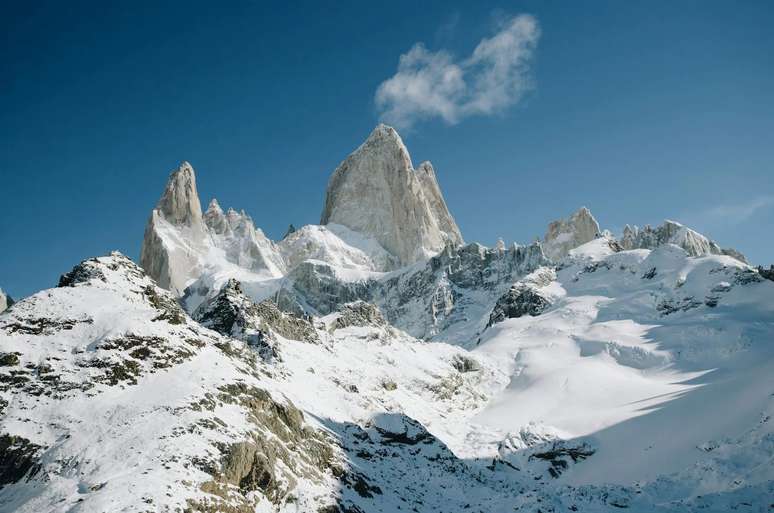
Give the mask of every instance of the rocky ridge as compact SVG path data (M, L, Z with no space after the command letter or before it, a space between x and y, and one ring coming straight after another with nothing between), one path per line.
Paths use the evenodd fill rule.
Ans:
M739 252L730 248L722 248L714 241L697 232L674 221L667 220L660 226L652 228L648 225L641 229L636 226L625 225L622 237L619 242L624 250L636 249L653 249L666 244L674 244L682 248L691 256L720 255L727 255L746 263L746 258Z

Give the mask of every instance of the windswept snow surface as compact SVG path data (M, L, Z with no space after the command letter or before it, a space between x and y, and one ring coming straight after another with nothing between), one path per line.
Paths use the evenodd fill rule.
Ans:
M507 433L531 422L550 425L564 436L589 441L597 450L593 456L565 472L560 480L571 484L634 483L694 467L696 481L682 483L685 491L703 494L708 487L702 476L712 474L718 486L729 489L773 479L771 467L749 480L736 478L734 466L713 467L714 452L701 447L743 435L764 419L767 445L760 448L766 460L772 464L770 416L774 386L774 283L761 279L737 260L726 256L687 257L683 249L669 245L652 251L642 250L608 253L599 239L574 250L558 272L558 284L562 292L550 310L539 316L509 319L488 329L474 354L486 355L492 362L509 362L503 370L511 376L508 386L472 420Z

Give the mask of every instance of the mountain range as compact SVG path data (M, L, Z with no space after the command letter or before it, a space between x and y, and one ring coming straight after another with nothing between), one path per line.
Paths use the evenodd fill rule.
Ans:
M466 243L448 207L431 162L415 165L395 129L382 124L330 175L319 225L292 226L282 240L272 242L243 210L223 209L214 198L203 212L193 167L186 161L173 171L146 225L139 264L119 253L86 259L61 276L58 285L13 303L0 293L0 512L287 512L350 513L415 511L666 512L772 511L774 495L774 271L750 266L744 255L672 220L654 228L627 226L619 238L602 228L587 207L549 224L544 239L524 245Z

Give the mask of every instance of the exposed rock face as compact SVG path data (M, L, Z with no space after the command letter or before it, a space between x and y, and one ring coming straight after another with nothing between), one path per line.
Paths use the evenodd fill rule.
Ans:
M221 460L212 474L212 480L203 484L201 489L209 495L203 500L189 503L189 511L208 512L247 512L256 510L257 497L263 496L276 506L293 500L288 498L302 480L321 481L327 472L342 472L336 464L333 441L324 432L313 429L306 424L303 413L290 402L282 403L277 401L265 390L240 383L222 387L218 396L219 401L248 409L254 429L245 441L238 442L224 448Z
M249 310L253 305L251 301L244 296L239 282L231 278L216 296L202 304L193 314L193 318L203 325L224 335L245 339L244 332L249 323Z
M11 306L14 302L12 298L8 295L1 289L0 290L0 312L2 312Z
M543 249L547 257L557 261L566 255L571 250L596 238L600 233L600 226L587 207L583 207L568 218L555 221L549 224L548 230L544 238Z
M319 342L319 337L312 324L308 319L280 311L272 301L267 300L255 305L243 292L240 283L234 279L230 279L216 296L206 301L194 312L193 317L203 325L225 335L243 340L260 349L262 356L277 356L275 333L287 339L311 342Z
M421 163L416 172L435 218L441 231L449 236L449 240L456 244L462 244L463 240L459 229L454 219L448 209L437 181L433 165L428 161Z
M290 235L297 231L297 228L291 223L288 227L285 233L282 238L284 239L288 237Z
M768 270L766 269L762 266L758 266L758 269L757 267L759 273L762 277L771 281L774 281L774 265L770 265Z
M550 302L546 298L530 287L522 285L515 285L508 290L504 295L499 298L489 318L487 327L510 318L517 318L525 315L536 316L541 314L544 310L550 306Z
M518 318L526 315L537 316L551 306L552 300L550 296L541 289L557 279L556 271L551 267L540 267L512 285L508 291L498 298L488 320L487 327L509 318Z
M346 304L341 309L340 314L333 326L334 330L351 326L356 326L361 327L366 326L383 327L388 324L377 307L373 304L362 301L358 301Z
M674 221L666 220L662 225L654 229L647 225L641 229L636 226L625 226L620 244L625 250L636 249L652 249L665 244L674 244L682 248L691 256L703 256L713 254L730 256L746 263L746 258L736 250L720 248L718 244L699 233Z
M417 171L413 169L409 154L400 137L394 129L385 125L379 125L359 148L342 162L331 177L327 188L325 205L321 217L321 224L336 223L375 239L387 250L398 258L401 265L407 265L442 251L447 241L456 245L462 244L462 237L444 202L432 168L428 162Z
M147 223L141 253L140 263L145 270L160 286L168 289L179 295L183 290L189 280L196 276L200 268L197 256L204 244L206 235L196 184L194 170L187 162L183 162L170 176L163 194ZM177 231L181 237L174 237Z
M293 287L285 290L280 295L282 300L278 301L283 310L294 311L310 311L319 315L325 315L335 312L344 304L359 300L370 301L373 295L374 280L356 281L347 281L339 277L335 269L331 265L317 261L303 261L289 275L289 281Z
M182 225L194 227L201 227L202 221L202 212L196 185L194 170L188 162L183 162L176 171L171 174L163 194L158 204L157 208L167 221L175 225Z

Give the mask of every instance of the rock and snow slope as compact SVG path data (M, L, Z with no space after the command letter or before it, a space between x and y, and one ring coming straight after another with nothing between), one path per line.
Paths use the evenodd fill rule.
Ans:
M291 489L302 508L320 504L318 494L326 494L333 487L338 450L314 419L307 419L273 386L255 353L233 340L224 338L192 321L180 308L172 295L156 286L135 264L118 253L84 262L60 279L60 287L35 294L0 316L0 387L2 411L0 443L0 511L75 511L224 511L226 504L240 511L268 509ZM294 486L303 479L304 488Z
M628 230L620 242L602 230L587 208L551 226L543 244L488 248L475 243L464 245L427 163L414 170L402 143L393 130L382 126L337 171L329 187L324 224L293 229L277 244L267 239L244 212L223 211L214 200L202 215L192 167L184 163L173 175L148 224L141 258L147 273L120 254L85 261L63 276L58 288L38 292L0 315L0 512L202 511L259 512L539 511L634 512L770 511L774 498L774 283L766 270L749 267L741 256L674 222L654 230ZM376 212L362 226L352 213L369 211ZM409 219L391 208L397 204L417 214ZM418 244L419 253L406 252L408 240Z

